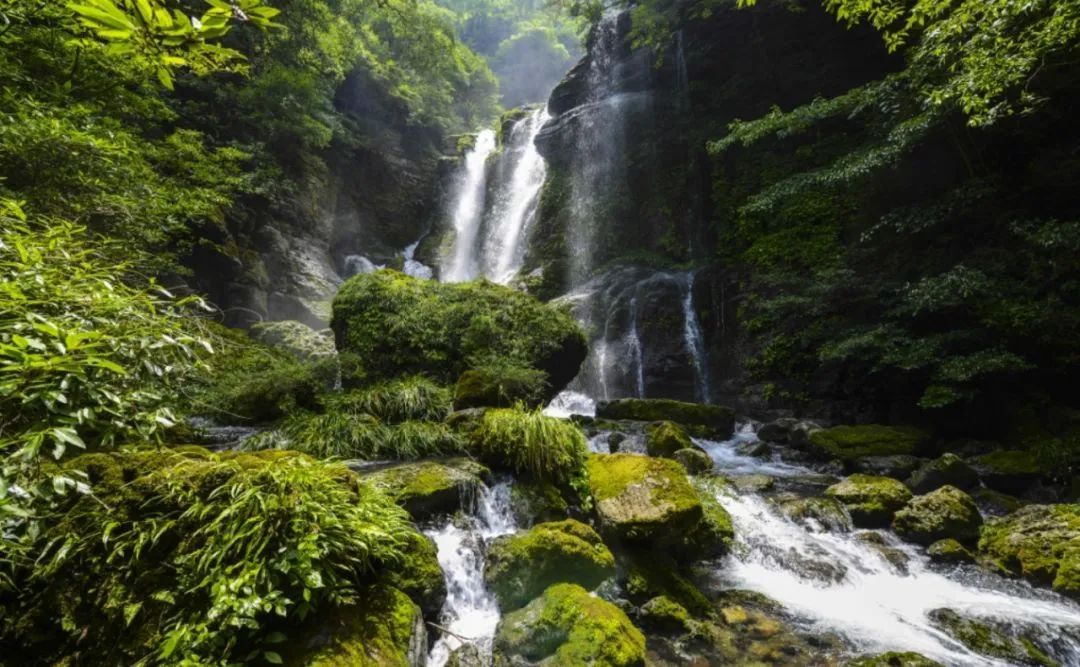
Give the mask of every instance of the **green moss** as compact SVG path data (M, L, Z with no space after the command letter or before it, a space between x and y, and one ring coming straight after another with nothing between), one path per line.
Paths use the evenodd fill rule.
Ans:
M979 556L996 566L1041 585L1049 585L1059 592L1075 599L1080 599L1080 582L1076 576L1080 565L1080 504L1064 505L1030 505L1004 517L992 518L983 526L979 542Z
M988 624L973 618L963 616L949 609L939 609L929 612L931 622L974 652L984 656L1001 659L1013 664L1040 665L1046 667L1059 667L1059 663L1051 659L1032 642L1025 637L1013 637Z
M619 561L622 584L629 599L639 604L658 596L664 596L676 602L698 617L707 617L713 614L713 605L705 595L682 572L679 565L668 555L652 551L634 550L628 550L620 552Z
M658 457L673 458L676 451L684 449L692 449L696 447L691 439L681 427L671 421L662 421L647 425L645 432L646 450L650 456Z
M465 371L491 364L510 365L546 373L548 397L560 391L576 374L587 352L584 334L568 314L520 292L485 281L449 284L416 279L388 269L348 279L335 298L332 324L338 349L349 357L342 362L342 381L347 387L414 374L423 374L442 384L454 383Z
M671 458L680 463L689 474L696 475L709 472L714 468L714 463L711 457L699 448L696 447L691 449L682 449L675 452Z
M283 351L302 361L308 361L326 357L331 357L336 354L332 333L328 330L316 331L304 323L296 321L275 321L255 324L250 331L251 337L260 342Z
M491 364L465 371L457 381L454 394L454 406L457 410L480 407L509 407L519 403L535 408L542 403L547 389L546 374L539 370L503 364L501 365Z
M568 421L546 416L540 410L530 411L515 408L486 410L470 434L470 447L473 454L494 466L526 476L533 481L548 482L570 486L581 486L587 447L585 436L576 425Z
M311 637L289 644L303 648L288 655L287 664L305 665L309 667L409 667L427 646L423 640L424 630L419 608L402 592L387 586L374 586L364 591L359 604L335 610L328 618L318 620Z
M838 459L847 463L869 456L908 455L917 453L927 440L927 434L915 428L874 425L863 425L859 426L840 426L814 431L810 434L809 443L812 450L824 457Z
M974 543L979 537L979 531L982 524L982 518L972 498L961 490L951 486L944 486L930 493L913 498L905 507L896 513L892 525L893 530L904 539L927 545L941 539L952 538L962 543Z
M1000 450L976 457L975 461L979 464L1000 472L1010 474L1041 474L1043 471L1035 455L1031 452L1016 450Z
M974 562L975 558L974 554L965 547L958 540L951 538L946 538L932 543L928 548L927 552L932 561L950 563L967 563Z
M416 520L423 520L435 514L447 514L455 512L461 508L462 491L478 488L483 478L491 473L483 466L468 459L454 459L440 462L428 461L400 465L368 474L364 476L365 481L388 494L407 510Z
M559 584L549 588L527 606L504 617L499 626L495 641L495 650L505 657L518 656L530 661L556 665L591 665L595 667L626 667L643 665L645 657L645 638L621 610L610 603L589 594L585 589L573 584Z
M681 466L673 461L629 454L594 454L589 457L587 465L589 483L604 530L624 539L659 542L680 540L701 521L703 514L701 503Z
M726 552L734 540L734 528L730 515L717 499L724 483L718 478L701 476L691 478L691 482L701 503L703 512L702 519L687 535L679 546L677 552L683 557L692 559L704 557L714 557Z
M566 582L578 584L590 590L615 574L615 560L596 532L586 525L572 519L562 521L540 524L525 532L503 538L493 544L488 554L485 579L504 610L512 610L524 605L555 583Z
M860 657L846 663L846 667L943 667L943 665L920 654L912 652L890 652L877 655Z
M597 417L617 420L621 419L652 422L668 420L683 425L704 427L712 437L723 438L730 437L734 430L734 412L729 408L720 406L689 403L667 399L621 399L597 405Z
M784 502L780 505L780 509L785 515L793 520L801 522L812 521L828 530L836 532L846 532L852 529L852 520L849 513L837 499L832 497L809 497L792 499Z
M402 557L399 562L388 564L380 582L404 592L420 607L425 617L437 618L447 594L445 578L437 557L437 548L431 539L419 532L413 532L408 535L402 548Z
M902 508L912 497L911 492L900 482L891 478L860 474L850 476L841 482L830 487L825 492L826 496L834 498L846 507L856 525L868 527L880 527L888 525L896 511Z
M517 480L511 489L512 506L515 517L519 525L530 525L543 522L558 521L568 517L570 510L570 505L560 489L553 484L532 482L525 480Z
M666 596L658 596L647 601L641 608L641 617L644 623L649 626L665 632L676 632L685 630L690 627L692 619L687 609L677 602Z

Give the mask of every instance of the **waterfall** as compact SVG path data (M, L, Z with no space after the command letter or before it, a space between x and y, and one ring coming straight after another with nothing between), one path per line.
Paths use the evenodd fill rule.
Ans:
M510 164L509 177L496 185L494 201L489 214L480 263L484 276L497 283L508 284L517 274L524 260L529 228L535 216L539 195L547 173L546 164L535 146L535 137L550 117L545 108L538 108L527 118L515 124L511 130L501 160Z
M637 310L637 297L630 299L629 330L627 336L627 347L631 353L632 363L635 370L634 377L636 394L636 398L645 398L644 365L643 350L637 326L638 315Z
M696 276L695 272L687 272L684 277L685 293L683 304L684 326L687 350L691 353L696 378L697 400L703 403L711 402L707 361L707 351L699 320L693 302L693 289Z
M482 658L490 659L493 639L500 617L497 601L484 584L483 571L487 542L497 537L516 532L517 528L511 509L511 482L503 481L490 488L481 485L469 499L467 517L450 517L444 524L424 532L436 543L438 561L443 571L448 594L440 616L440 624L454 634L445 633L435 642L428 657L428 667L444 667L453 652L464 644L459 637L470 640L479 651Z
M431 279L434 274L432 268L420 262L415 259L415 253L421 241L418 240L405 248L402 253L403 263L403 272L408 275L416 278L425 279Z
M717 497L733 518L737 543L712 575L725 587L758 591L781 603L807 631L817 634L837 633L861 651L915 651L949 665L1007 665L973 653L933 625L927 615L933 610L947 608L1029 637L1065 664L1080 664L1080 606L1061 597L969 567L934 568L922 551L885 532L886 547L901 552L908 562L900 569L874 545L858 538L867 531L828 531L811 521L805 524L787 518L762 495L724 490ZM738 454L738 443L754 439L752 429L745 428L729 442L698 441L710 453L720 473L734 476L761 473L781 478L794 478L812 471L776 461L766 461Z
M476 278L479 270L476 246L484 209L486 182L486 165L488 157L495 149L495 133L491 130L484 130L477 135L475 146L465 155L463 173L458 185L452 219L455 236L446 264L442 269L441 280L448 282L460 282Z

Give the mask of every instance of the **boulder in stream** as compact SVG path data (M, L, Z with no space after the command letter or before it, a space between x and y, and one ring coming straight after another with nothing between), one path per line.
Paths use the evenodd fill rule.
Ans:
M1060 664L1048 656L1030 639L1022 635L1014 635L988 622L962 615L951 609L937 609L929 612L929 618L934 625L951 636L972 651L986 657L1002 660L1012 665L1055 666Z
M972 467L986 486L997 491L1012 494L1021 494L1041 479L1045 472L1031 452L1016 450L1000 450L974 457L971 461Z
M495 666L522 665L591 665L595 667L636 667L645 665L645 638L621 609L574 584L556 584L524 607L503 617L498 626L494 643Z
M714 463L710 456L699 448L695 447L678 450L670 457L679 462L689 473L693 475L707 472L713 469Z
M855 525L863 527L882 527L888 525L896 511L902 508L912 497L911 492L900 482L892 478L859 474L855 474L825 490L826 496L834 498L846 507Z
M672 458L675 452L684 449L692 449L696 447L688 434L678 425L670 421L660 421L648 425L645 430L646 451L651 456L657 457Z
M951 486L944 486L930 493L915 497L909 501L905 507L897 512L892 523L893 530L904 539L924 545L929 545L939 540L951 538L963 543L974 543L979 537L979 531L982 524L982 518L972 498L961 490Z
M939 458L926 462L913 472L906 482L907 486L916 494L924 494L946 485L950 485L962 489L969 489L978 484L979 477L975 470L956 454L946 453Z
M469 459L460 458L441 461L425 461L401 464L366 474L363 478L375 487L383 490L401 505L419 522L440 514L451 514L461 509L463 491L477 488L490 473L486 467Z
M871 456L860 458L853 463L853 468L858 472L871 475L890 477L901 480L907 480L926 460L912 455L911 455L899 455Z
M942 664L915 652L888 652L882 654L858 657L846 663L844 667L944 667Z
M972 563L976 560L974 554L956 540L952 538L946 538L935 542L928 547L927 552L932 562L953 564L960 563Z
M820 457L828 459L837 459L849 465L854 464L860 458L872 456L905 455L917 454L928 440L928 435L919 429L908 427L896 427L877 425L862 425L858 426L838 426L812 432L809 437L809 449Z
M671 544L679 541L689 533L701 522L703 515L702 505L683 468L675 461L622 453L616 454L595 454L589 457L587 467L590 488L593 495L603 531L619 539L648 542L654 544Z
M621 399L598 403L596 417L604 419L646 421L669 421L674 422L703 437L726 439L733 435L735 422L734 411L727 407L683 402L669 399Z
M1080 600L1080 504L1064 504L1060 505L1030 505L1006 516L989 519L982 529L978 553L981 559L1037 584L1051 586L1054 590L1075 600Z
M504 611L517 609L536 597L552 584L564 582L575 583L591 590L615 574L615 559L596 532L588 526L572 519L540 524L525 532L500 538L491 545L484 574L487 583Z

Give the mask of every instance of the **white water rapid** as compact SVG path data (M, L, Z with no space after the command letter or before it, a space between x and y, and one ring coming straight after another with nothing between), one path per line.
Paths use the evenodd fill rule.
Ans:
M812 633L837 633L863 652L916 651L950 666L1008 665L972 652L933 625L927 614L946 607L963 615L1007 627L1032 639L1064 665L1080 665L1080 605L1048 592L964 566L933 567L922 550L883 532L887 548L902 552L908 564L899 568L872 544L857 538L863 531L831 532L812 522L800 523L784 516L769 500L759 494L724 491L717 498L733 518L737 543L732 553L719 564L714 576L726 587L758 591L779 602ZM739 444L755 439L751 430L745 427L733 440L721 443L702 441L721 474L738 475L761 473L785 479L813 473L807 469L739 454Z
M453 244L440 278L445 282L458 282L470 280L478 276L479 266L475 248L484 212L486 180L486 165L488 157L496 147L495 131L485 130L477 134L476 143L465 156L463 172L459 181L452 218L455 235Z
M448 594L441 613L439 624L454 634L443 633L433 646L428 657L427 667L444 667L452 652L464 645L460 638L468 639L479 651L482 658L486 659L490 657L494 635L500 618L497 602L485 585L483 574L486 543L496 537L516 532L517 528L511 509L511 483L505 480L490 488L482 485L470 499L468 516L452 518L442 525L424 532L435 541L438 552L437 556L447 585Z

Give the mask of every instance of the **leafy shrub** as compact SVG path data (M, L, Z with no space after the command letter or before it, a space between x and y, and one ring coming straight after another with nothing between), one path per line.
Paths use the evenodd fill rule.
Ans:
M292 452L211 454L196 447L179 451L143 451L85 455L70 462L65 468L87 474L95 494L76 496L44 534L32 569L21 578L26 584L13 599L2 601L15 621L2 630L5 646L23 646L33 662L54 662L76 654L86 664L129 664L149 660L156 663L219 664L276 659L272 646L300 622L329 607L354 603L358 592L384 568L402 561L412 528L404 511L340 465L318 462Z
M299 413L286 419L277 430L258 434L244 442L244 449L290 448L321 458L340 458L370 460L407 460L462 452L464 443L461 437L444 424L425 421L408 421L388 426L370 415L331 411L324 414Z
M540 410L528 411L520 408L487 410L471 438L471 443L478 456L540 481L574 485L582 477L587 450L586 438L573 423L543 415Z
M414 376L377 384L364 389L328 396L325 401L329 410L357 415L368 414L390 425L411 420L442 421L453 409L450 391L421 376Z

